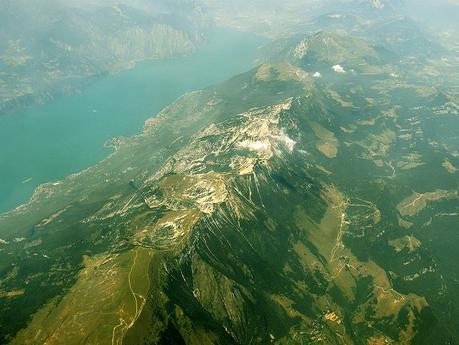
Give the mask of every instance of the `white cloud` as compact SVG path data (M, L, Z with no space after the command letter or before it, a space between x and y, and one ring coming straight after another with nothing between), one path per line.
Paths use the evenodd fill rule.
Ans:
M338 64L339 65L335 65L332 67L335 72L338 73L346 73L346 72L342 66Z
M315 72L313 75L314 78L320 78L321 77L321 73L319 72Z
M296 142L289 137L284 133L280 134L282 135L277 136L273 136L274 139L285 146L288 150L290 152L292 152L296 143Z
M245 140L237 144L239 147L248 149L254 151L269 151L271 146L269 142L259 141L255 141Z

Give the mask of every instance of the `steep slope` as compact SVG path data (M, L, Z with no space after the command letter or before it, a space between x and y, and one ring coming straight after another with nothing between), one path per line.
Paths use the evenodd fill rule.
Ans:
M401 73L401 64L380 65L386 59L368 42L351 39L344 45L331 45L348 64L343 72L333 68L332 54L304 63L304 58L273 61L218 86L184 96L145 124L144 132L135 137L114 139L115 154L96 166L64 180L42 186L28 204L1 217L0 308L0 335L10 344L298 344L313 343L332 344L457 344L458 274L454 253L459 244L457 232L459 205L458 191L457 91L453 86L457 80L457 61L436 62ZM324 33L304 39L318 52L326 52L321 40L335 35ZM378 70L360 70L361 57L369 57ZM424 82L425 70L435 71L440 76ZM296 51L295 44L282 48L286 52Z
M69 2L58 0L34 1L6 1L0 2L0 20L3 26L0 35L0 114L17 110L34 103L41 103L60 95L77 91L101 76L127 68L137 61L145 59L161 59L190 54L204 41L209 22L202 8L191 1L176 2L152 1L139 1L133 4L124 4L109 0L105 4L74 2Z

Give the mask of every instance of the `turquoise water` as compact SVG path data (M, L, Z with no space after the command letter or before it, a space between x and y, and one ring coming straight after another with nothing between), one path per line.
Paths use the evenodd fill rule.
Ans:
M79 94L61 98L43 106L35 106L24 111L0 117L0 212L13 208L27 201L36 187L42 183L56 180L91 166L109 155L111 151L103 147L104 142L111 137L132 135L141 131L145 120L158 112L164 107L186 92L202 88L225 80L254 66L257 48L265 42L262 38L246 33L218 30L209 38L209 43L193 56L163 61L146 61L129 70L105 78L92 85Z

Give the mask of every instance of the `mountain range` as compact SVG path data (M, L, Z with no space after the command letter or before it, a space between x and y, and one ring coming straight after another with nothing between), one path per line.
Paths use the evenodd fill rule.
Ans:
M450 37L459 32L455 19L459 13L459 6L451 1L441 0L434 3L409 0L339 0L315 1L311 0L265 1L155 0L70 0L30 0L5 0L0 3L0 19L2 26L0 33L0 115L10 114L37 104L42 104L61 96L79 92L95 81L105 76L131 67L137 62L149 59L165 59L192 54L204 44L213 25L224 26L234 29L253 32L276 39L290 37L295 34L312 33L321 30L344 32L383 43L394 51L405 49L414 54L421 53L416 47L424 47L429 40L431 47L430 51L424 50L429 56L440 50L445 43L451 43ZM431 35L419 22L428 24L437 35ZM449 13L447 20L435 16L436 12ZM394 20L398 25L387 24ZM441 44L436 44L438 39L442 39Z
M202 7L192 1L168 1L156 0L152 2L144 0L123 2L79 0L72 1L52 0L39 1L5 0L0 3L0 21L2 25L0 32L0 114L10 113L38 103L44 103L57 97L81 91L84 87L106 75L131 67L137 62L147 59L162 59L192 54L206 40L206 32L211 24Z
M0 244L0 341L11 344L336 344L458 344L459 272L455 256L459 241L457 230L459 209L458 183L459 163L458 119L458 62L450 50L431 55L431 45L422 39L416 55L367 38L327 30L278 40L265 50L263 64L222 84L186 94L145 123L144 131L134 137L113 139L114 154L99 164L63 180L40 186L28 204L0 216L1 239ZM398 23L386 22L389 29Z

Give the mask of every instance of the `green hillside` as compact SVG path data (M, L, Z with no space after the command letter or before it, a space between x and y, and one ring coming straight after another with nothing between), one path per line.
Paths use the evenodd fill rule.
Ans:
M459 158L457 132L457 60L414 61L401 53L377 49L373 42L324 32L282 42L267 63L215 87L185 95L146 123L144 132L134 137L113 139L115 153L97 165L59 182L40 186L28 204L1 216L0 309L0 332L3 342L14 344L439 344L458 343L459 275L455 255L459 242L457 233L459 205L458 188Z

